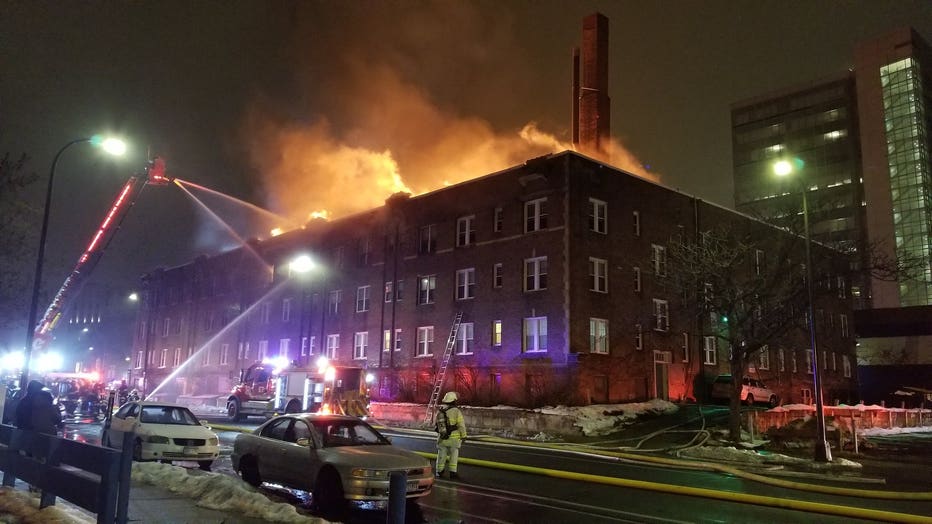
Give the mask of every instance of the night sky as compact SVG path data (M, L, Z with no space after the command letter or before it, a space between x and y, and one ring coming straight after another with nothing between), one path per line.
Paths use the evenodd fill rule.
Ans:
M337 215L377 205L398 188L419 192L505 168L569 141L572 48L580 43L582 17L598 10L610 19L610 90L613 134L642 168L669 186L732 207L730 104L786 86L811 81L852 67L854 42L902 25L911 25L932 42L932 1L690 1L290 2L168 1L132 2L0 0L0 151L31 156L30 169L46 178L54 152L71 139L101 132L117 132L132 144L130 156L110 160L86 144L69 149L57 168L45 281L57 290L125 179L142 169L148 154L163 156L172 175L242 198L299 222L312 210L325 209ZM230 239L175 186L145 189L93 277L132 286L136 276L157 266L171 266L233 246ZM261 235L274 225L211 199L210 203L244 236ZM24 253L24 263L33 264L34 253ZM35 186L38 206L44 185Z

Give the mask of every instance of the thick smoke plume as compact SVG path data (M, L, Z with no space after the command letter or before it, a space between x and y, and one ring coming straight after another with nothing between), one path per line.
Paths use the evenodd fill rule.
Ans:
M300 110L283 110L285 101L265 99L250 108L244 127L250 160L264 181L269 207L303 224L312 212L326 210L331 218L382 205L390 194L403 190L416 195L513 166L533 157L574 148L571 143L564 142L531 122L513 129L498 129L485 118L461 113L456 107L439 103L423 84L408 79L427 77L412 73L410 63L427 58L409 58L401 50L414 48L402 46L386 52L386 40L381 40L379 59L364 57L364 49L346 49L335 70L317 83L309 76L304 79L317 102L312 119L299 119ZM650 178L636 158L615 141L608 149L609 158L602 159L630 172ZM502 97L522 97L503 86ZM553 105L565 105L567 100L554 100ZM475 82L487 84L486 80L478 77Z

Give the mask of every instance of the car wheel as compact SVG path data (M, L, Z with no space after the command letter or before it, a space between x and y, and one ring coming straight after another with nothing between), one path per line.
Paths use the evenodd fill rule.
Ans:
M338 473L331 469L324 469L320 473L315 484L313 495L313 504L321 511L327 514L339 513L345 507L346 503L343 487Z
M262 483L256 460L245 456L240 462L240 474L242 479L251 486L258 487Z
M769 399L769 406L772 408L777 406L778 404L778 400L776 396L775 395L771 395Z
M199 469L203 471L211 471L211 467L213 462L213 460L205 460L201 461L198 461Z
M753 406L754 404L754 398L753 394L749 393L748 394L746 398L746 404L749 406Z
M134 442L133 451L133 460L141 462L142 460L142 443L140 439L136 439Z
M229 421L237 422L242 421L244 417L241 412L239 400L233 399L228 402L227 407L227 413Z
M288 414L300 412L301 408L300 403L296 400L291 400L287 405L285 411Z

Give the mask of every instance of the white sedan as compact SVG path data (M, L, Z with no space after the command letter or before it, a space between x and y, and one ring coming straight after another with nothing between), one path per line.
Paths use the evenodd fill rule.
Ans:
M306 414L283 415L268 421L253 432L239 434L235 440L232 458L233 467L246 482L256 486L266 481L313 493L313 504L325 512L339 511L349 501L386 501L389 497L390 472L402 472L406 474L405 497L410 501L427 495L431 490L434 480L430 463L427 459L407 450L393 446L390 441L367 423L357 418L343 415Z
M133 458L138 461L155 460L170 463L174 461L196 461L202 470L209 470L213 462L219 455L219 440L216 434L198 420L194 414L186 407L172 404L139 401L126 403L109 420L105 421L101 437L101 442L103 446L120 449L124 434L129 433L133 434Z

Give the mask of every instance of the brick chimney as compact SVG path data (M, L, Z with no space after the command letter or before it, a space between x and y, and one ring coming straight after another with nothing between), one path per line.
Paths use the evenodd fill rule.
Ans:
M573 141L579 151L585 153L599 152L605 154L604 149L610 138L610 100L608 94L608 18L599 13L594 13L584 18L581 50L574 50L573 93L574 100L573 115Z

